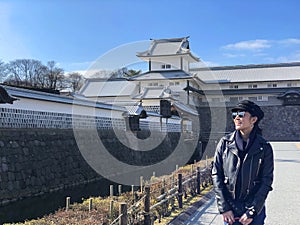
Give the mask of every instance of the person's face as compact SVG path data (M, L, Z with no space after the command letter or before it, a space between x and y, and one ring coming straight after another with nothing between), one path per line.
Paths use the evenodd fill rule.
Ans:
M237 130L239 130L245 132L251 132L252 128L254 127L254 123L257 121L257 117L255 116L250 116L252 115L248 112L242 111L236 111L238 112L233 112L232 115L234 122L236 131Z

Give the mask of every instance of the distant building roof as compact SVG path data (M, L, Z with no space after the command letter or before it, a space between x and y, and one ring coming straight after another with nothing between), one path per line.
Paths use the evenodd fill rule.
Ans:
M150 71L140 74L136 76L130 77L129 80L155 80L174 79L186 79L193 78L193 75L182 70L163 70L159 71Z
M186 55L190 56L190 61L198 62L199 58L193 55L190 51L189 42L188 37L185 37L181 38L161 39L151 39L151 44L148 50L141 52L137 53L137 56L141 58L157 57L160 56Z
M107 109L112 110L112 109L121 111L125 111L127 110L123 107L109 104L99 102L91 101L87 99L81 98L79 99L71 97L54 94L26 89L14 87L6 86L5 87L9 95L16 97L33 99L37 100L54 102L67 104L80 105L90 107ZM19 100L22 101L22 99Z
M189 106L178 102L174 102L173 104L176 109L180 111L182 111L186 113L191 114L195 116L199 116L199 115L196 109L192 108Z
M93 97L102 96L106 97L115 96L130 96L134 91L136 87L136 85L132 82L130 82L125 79L108 80L104 79L88 79L80 91L79 94L83 95L87 97Z
M252 82L275 81L287 81L300 80L300 62L293 63L268 64L252 65L230 66L217 67L205 68L194 68L190 71L196 72L198 77L202 80L206 82L212 82L217 80L223 83L228 82Z

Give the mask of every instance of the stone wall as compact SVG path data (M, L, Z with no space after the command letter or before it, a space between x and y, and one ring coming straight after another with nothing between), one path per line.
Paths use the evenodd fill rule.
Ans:
M0 201L2 204L29 196L40 195L46 192L50 192L55 191L75 185L95 180L100 178L88 165L82 158L72 134L72 130L36 129L0 129Z
M104 179L92 169L83 158L78 148L74 135L73 130L51 129L0 129L0 206L27 197L42 195L47 193L69 188L77 185ZM129 137L122 135L122 143L114 134L114 130L98 130L99 136L109 152L117 159L131 165L149 165L162 160L171 154L178 141L180 133L168 133L160 146L148 152L138 151L134 151L122 144L130 141ZM135 134L141 139L149 137L149 133L142 131ZM90 132L90 130L86 130L85 133Z

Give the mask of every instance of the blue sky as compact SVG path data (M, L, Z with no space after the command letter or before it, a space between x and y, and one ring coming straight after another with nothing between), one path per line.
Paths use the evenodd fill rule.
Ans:
M5 1L0 0L0 59L5 62L23 58L37 59L44 63L53 60L66 71L86 70L95 60L120 46L134 45L132 53L135 58L135 51L147 50L147 45L137 45L133 43L148 43L150 38L157 39L190 36L190 45L192 52L209 66L251 64L279 63L300 61L300 15L299 11L300 3L296 0L253 0L249 1L233 0L174 0L170 1L164 0L72 0L59 1L55 0L25 0Z

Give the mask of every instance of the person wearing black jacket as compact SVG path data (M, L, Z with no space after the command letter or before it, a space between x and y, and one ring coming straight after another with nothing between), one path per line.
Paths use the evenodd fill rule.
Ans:
M221 138L217 146L212 171L212 176L219 212L223 215L224 224L232 224L236 225L240 224L247 225L263 225L266 216L265 207L265 201L269 193L272 189L274 166L273 150L271 146L261 135L261 130L258 125L259 121L264 117L264 113L258 105L251 101L245 100L238 103L232 110L232 116L235 126L235 131Z

